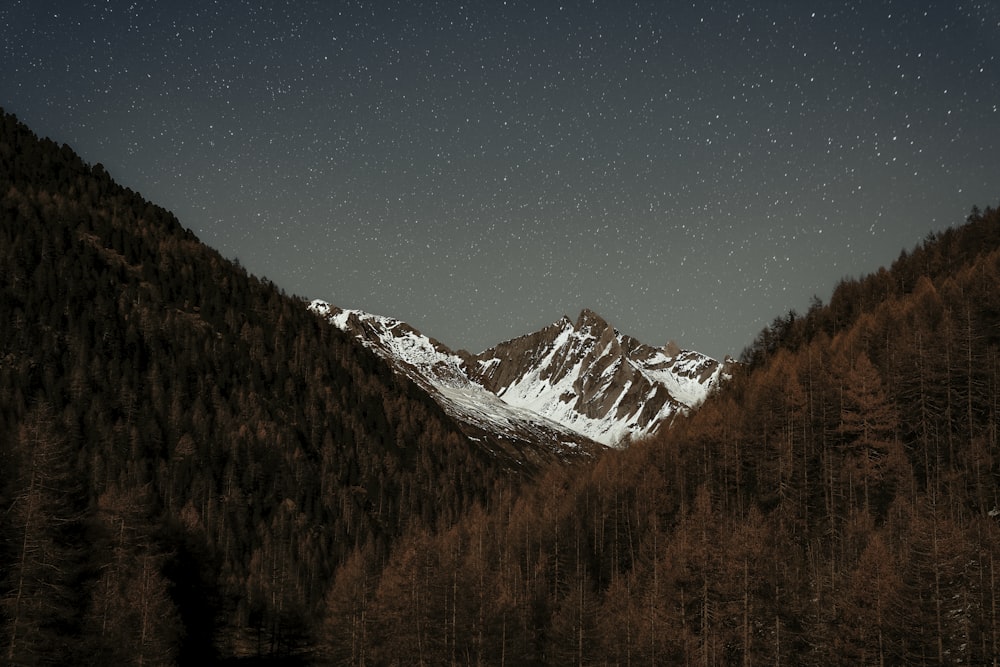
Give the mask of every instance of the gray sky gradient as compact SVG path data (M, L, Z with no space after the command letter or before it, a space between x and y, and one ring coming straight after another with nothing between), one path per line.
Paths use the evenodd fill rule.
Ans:
M650 344L677 343L718 357L738 353L776 314L806 309L813 294L826 300L838 279L875 271L933 231L963 222L972 205L996 205L1000 189L1000 5L994 2L480 2L150 2L16 0L0 9L0 104L43 135L68 143L91 162L101 162L117 180L177 214L201 239L292 293L402 319L446 344L476 351L590 307L622 331Z

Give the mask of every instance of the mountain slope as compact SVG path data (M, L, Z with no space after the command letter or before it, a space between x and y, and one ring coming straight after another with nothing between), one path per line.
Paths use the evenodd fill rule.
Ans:
M504 342L478 355L454 351L396 319L340 308L315 300L310 308L353 335L426 390L452 417L486 431L528 440L547 439L564 451L591 442L614 446L630 439L650 435L676 415L700 404L724 374L727 366L696 352L679 351L674 344L658 350L620 333L590 310L583 311L575 325L567 317L535 333Z
M935 235L887 269L839 285L829 305L816 304L807 315L782 318L748 348L747 362L691 416L628 448L607 451L590 466L553 470L486 513L475 513L447 532L415 535L385 565L375 586L418 579L431 591L459 582L463 596L382 606L380 592L365 610L373 631L370 655L404 655L413 637L394 633L395 628L432 628L423 640L489 665L515 654L528 664L589 664L996 665L1000 640L1000 427L1000 210L970 215L969 224ZM428 660L446 662L449 650L438 650Z
M101 166L89 167L69 147L38 139L11 115L0 117L0 466L0 639L5 663L107 664L242 657L285 657L307 653L333 570L356 548L383 559L398 536L415 525L448 525L471 506L485 503L525 466L514 456L473 441L422 391L351 337L313 316L303 302L252 276L204 245L169 213L115 183ZM161 619L150 628L137 623L140 618Z
M342 310L317 299L311 303L310 308L342 330L352 334L367 347L386 360L400 373L417 384L451 416L464 426L466 434L484 445L510 451L517 456L533 463L543 463L555 456L563 458L596 453L597 446L595 442L573 430L537 414L509 405L469 377L466 358L398 320L354 310Z

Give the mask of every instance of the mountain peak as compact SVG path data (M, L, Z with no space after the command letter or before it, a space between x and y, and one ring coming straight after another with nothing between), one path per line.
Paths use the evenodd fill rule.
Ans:
M580 313L575 326L576 330L581 331L586 329L594 333L598 333L602 332L610 327L607 321L595 312L585 307Z
M536 332L505 341L477 355L455 353L396 319L365 314L347 316L349 312L315 302L312 309L356 336L429 392L448 413L487 429L487 422L502 423L505 434L533 423L547 424L546 431L565 444L573 441L566 434L573 431L579 438L611 446L652 433L675 415L698 406L724 373L722 363L695 352L682 352L674 342L659 350L623 335L592 309L583 308L574 324L567 316Z
M567 325L564 317L560 327L553 327L497 345L477 357L473 378L508 404L536 412L604 444L613 446L652 433L675 416L700 405L712 387L723 377L724 367L717 361L696 352L680 352L674 357L620 333L596 312L585 308L581 312L575 325Z

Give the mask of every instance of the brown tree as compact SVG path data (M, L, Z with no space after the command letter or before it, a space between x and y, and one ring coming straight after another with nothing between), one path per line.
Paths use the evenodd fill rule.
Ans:
M321 629L318 658L326 664L362 666L370 662L369 627L371 620L369 614L375 583L375 565L372 550L368 548L355 550L338 569L332 585L327 595L325 614Z
M15 480L9 506L0 515L0 534L6 552L0 592L2 611L2 654L7 665L71 662L71 630L75 625L80 602L75 582L80 575L83 553L81 542L83 513L75 496L79 486L72 468L74 458L72 448L59 430L56 417L48 404L40 403L25 418L12 445L13 473Z

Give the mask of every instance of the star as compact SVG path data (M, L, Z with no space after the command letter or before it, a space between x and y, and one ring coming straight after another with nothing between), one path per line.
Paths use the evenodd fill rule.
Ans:
M289 292L402 319L451 346L479 350L590 306L625 333L658 345L668 338L714 356L737 355L775 315L807 310L813 296L827 297L840 278L876 271L933 230L961 224L972 205L993 205L1000 181L997 40L1000 18L990 3L829 3L821 7L761 5L734 11L728 3L542 3L510 2L179 3L111 2L98 3L8 3L0 15L8 30L2 45L1 103L42 134L70 144L89 161L103 163L115 179L172 211L203 240Z

